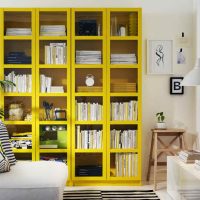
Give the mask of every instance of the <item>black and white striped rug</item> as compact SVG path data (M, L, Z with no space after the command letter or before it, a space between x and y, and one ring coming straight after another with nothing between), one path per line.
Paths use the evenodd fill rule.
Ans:
M71 199L76 200L133 200L160 200L159 198L153 190L131 190L113 191L109 191L103 190L105 191L95 190L80 190L68 191L66 190L64 191L63 200L67 200Z

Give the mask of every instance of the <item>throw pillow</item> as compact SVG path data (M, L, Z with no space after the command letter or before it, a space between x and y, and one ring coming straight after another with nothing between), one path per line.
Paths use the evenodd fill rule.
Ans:
M10 171L10 164L7 157L5 156L2 150L2 147L0 142L0 173L2 173Z
M16 163L16 159L11 147L11 144L9 139L9 135L6 127L3 122L0 121L0 140L3 151L6 157L8 158L10 165L14 165Z

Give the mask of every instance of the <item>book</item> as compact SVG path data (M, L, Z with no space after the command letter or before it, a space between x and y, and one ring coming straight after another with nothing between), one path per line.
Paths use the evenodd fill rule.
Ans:
M45 145L40 145L40 148L47 149L51 149L58 148L58 145L56 144L43 144Z

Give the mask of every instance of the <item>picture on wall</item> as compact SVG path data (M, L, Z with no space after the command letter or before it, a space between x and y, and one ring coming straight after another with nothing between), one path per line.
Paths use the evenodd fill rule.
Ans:
M183 77L170 77L170 94L175 95L180 95L184 94L184 88L185 87L181 86L181 82L183 79Z
M155 75L159 75L172 74L173 72L173 41L171 40L148 40L147 43L147 73L150 74Z

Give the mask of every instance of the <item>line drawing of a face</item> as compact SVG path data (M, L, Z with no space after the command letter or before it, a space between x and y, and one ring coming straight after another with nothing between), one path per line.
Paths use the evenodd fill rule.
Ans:
M164 63L164 58L163 45L159 44L160 45L157 45L155 53L156 57L156 62L157 66L160 66L162 62L163 65Z

